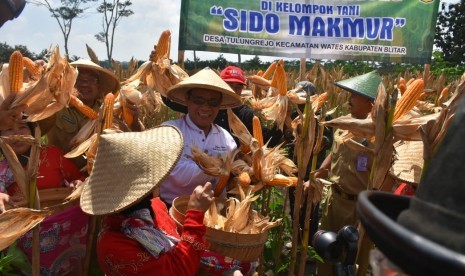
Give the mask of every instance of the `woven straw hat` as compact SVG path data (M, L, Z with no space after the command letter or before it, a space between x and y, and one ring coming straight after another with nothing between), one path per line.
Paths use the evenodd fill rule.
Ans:
M381 78L376 71L373 71L368 73L334 83L335 85L352 93L356 93L369 98L373 100L376 98L378 91L379 84L381 83Z
M411 183L416 184L420 182L423 166L424 161L423 156L423 141L400 141L394 145L396 153L395 155L393 164L390 171L391 175L400 180Z
M119 212L135 204L163 182L166 176L172 171L180 157L183 149L183 137L180 131L174 126L165 125L141 132L131 132L108 134L101 135L95 163L88 182L83 189L80 202L83 211L92 215L104 215Z
M240 106L242 104L241 97L234 92L225 81L223 81L217 73L213 70L207 67L200 71L190 77L183 80L179 83L171 87L167 92L167 97L173 101L183 105L187 105L185 97L186 93L193 88L201 88L208 89L216 91L221 92L223 97L221 102L220 109L232 108Z
M119 89L120 85L119 81L115 74L108 70L96 64L90 60L80 59L76 61L69 64L78 69L86 69L91 70L95 72L99 75L99 91L104 95L109 92L115 93Z

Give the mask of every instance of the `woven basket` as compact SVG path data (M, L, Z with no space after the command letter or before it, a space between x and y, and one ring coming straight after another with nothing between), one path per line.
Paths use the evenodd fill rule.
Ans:
M263 251L264 245L268 238L268 230L262 233L256 234L244 234L228 232L207 227L205 237L210 243L209 251L210 250L221 254L244 262L251 261L256 261L261 255ZM173 218L181 229L185 219L185 213L187 209L187 204L189 200L189 196L181 196L173 200L172 206L169 211L170 216ZM214 200L224 203L226 199L218 198ZM225 212L225 208L223 208L222 213Z

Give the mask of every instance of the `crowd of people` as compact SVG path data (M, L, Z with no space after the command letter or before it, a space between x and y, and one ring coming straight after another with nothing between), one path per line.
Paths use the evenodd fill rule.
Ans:
M206 228L203 223L204 215L214 200L213 191L219 178L205 173L189 156L193 146L212 156L225 156L238 148L240 143L231 130L226 109L230 108L252 134L253 116L261 116L242 100L242 92L248 86L243 69L229 65L218 74L211 68L203 69L170 88L162 99L168 107L183 114L179 119L166 121L159 126L146 130L139 119L139 106L130 102L126 106L134 119L129 132L101 134L93 172L88 176L85 156L69 159L63 156L71 150L71 140L90 119L70 105L44 120L34 123L28 122L24 104L11 108L15 95L7 96L0 105L0 136L5 137L20 135L33 135L40 130L46 144L40 149L37 182L37 190L67 188L72 191L79 187L83 188L80 205L76 205L50 216L40 224L41 275L82 275L82 263L85 258L89 215L105 216L97 244L98 262L105 275L150 275L152 271L163 274L193 275L200 272L210 275L253 275L259 261L245 262L208 250L208 242L205 238ZM319 169L314 178L328 179L331 184L322 205L316 204L311 222L312 234L319 230L336 232L347 225L356 225L358 220L356 209L359 194L367 189L373 160L372 142L364 138L352 137L349 142L361 145L357 150L350 146L346 138L349 131L325 128L323 150L318 158ZM79 71L72 94L96 112L101 108L104 96L108 93L116 93L120 87L119 79L110 71L88 60L78 60L70 64ZM376 71L333 83L350 94L348 104L352 118L364 119L370 116L381 79ZM2 154L0 158L0 213L17 206L24 198L17 184L11 166ZM420 177L400 177L394 165L391 172L401 182L395 188L393 178L382 188L386 191L406 195L414 195ZM270 147L284 143L292 148L294 139L291 133L277 129L276 125L262 124L263 137ZM185 221L181 233L168 211L176 197L190 195ZM18 16L25 5L24 1L0 1L0 25ZM8 142L24 169L28 167L31 144L13 139ZM32 235L30 231L18 240L18 247L31 259ZM308 97L317 93L314 85L307 81L296 84L296 92ZM329 261L317 264L317 275L333 275L333 268ZM305 177L305 191L312 185L308 172ZM356 260L361 267L369 260ZM292 191L290 197L292 209L295 203ZM302 229L304 223L303 216L299 218ZM228 196L225 191L221 196Z
M135 117L131 139L126 138L127 133L101 136L96 163L82 198L91 209L81 206L88 215L106 215L97 248L100 266L107 275L118 275L123 272L142 273L156 267L162 271L178 271L189 274L200 269L214 275L224 275L236 271L246 275L252 273L257 266L257 262L242 262L208 250L204 239L205 229L202 223L204 213L213 199L212 192L219 178L207 174L188 156L193 145L211 156L225 156L239 147L239 141L234 139L228 124L226 108L230 108L252 133L252 119L259 114L244 103L241 94L246 85L246 78L243 70L235 66L227 66L219 75L212 69L206 68L171 87L163 99L165 104L184 115L177 119L164 122L162 126L149 131L141 131L143 127L137 117L138 105L131 105L130 109ZM319 157L320 170L317 177L327 178L333 183L322 208L322 216L320 225L318 212L314 212L312 218L312 235L318 228L335 232L345 225L353 225L356 221L355 206L358 194L367 187L372 156L370 151L356 152L346 146L342 139L346 131L334 130L334 145L331 128L325 132L325 149ZM82 157L67 160L63 155L71 149L70 141L86 123L89 119L74 107L70 106L38 123L47 143L41 150L38 184L38 189L62 187L76 188L89 176L84 168L87 161ZM87 217L77 205L49 218L41 224L41 238L55 243L41 243L42 256L41 269L44 273L75 272L82 271L81 263L85 253L86 243ZM86 105L96 111L101 107L104 94L119 91L119 81L112 72L88 60L79 60L70 64L79 70L73 93ZM365 119L371 111L377 90L372 90L382 81L377 73L373 72L334 84L350 92L349 104L351 114L354 118ZM166 171L146 171L135 173L130 163L123 166L109 162L111 169L104 170L99 166L112 150L103 150L105 138L119 140L121 135L121 143L127 143L118 154L134 157L130 162L146 164L148 168L160 167L161 161L151 164L148 156L164 156L163 163L169 160L162 152L180 151L167 167ZM33 135L36 124L26 122L23 112L24 107L8 108L13 98L9 97L3 101L1 108L1 136L18 135ZM2 211L15 206L21 195L7 162L4 158L1 165L0 206ZM167 213L175 197L192 194L182 234L177 232L175 223ZM115 199L118 207L104 211L100 205L109 201L108 196L114 197L119 188L123 194L142 181L148 189L136 197ZM285 142L292 146L293 137L287 137L274 126L267 127L262 123L264 139L272 146ZM10 144L25 168L27 164L30 145L18 142ZM174 126L180 137L175 146L170 144L170 140L156 141L167 126ZM119 186L113 184L111 194L106 190L97 196L96 184L107 181L99 179L125 179ZM311 82L299 82L296 91L306 97L316 93L315 88ZM20 239L20 247L30 256L30 233ZM331 275L331 265L327 263L317 265L321 275ZM351 138L356 142L370 149L370 142L365 139ZM144 151L139 158L131 147L138 143ZM132 240L125 243L126 250L117 250L126 239ZM371 90L358 84L372 82ZM307 173L305 187L311 185ZM325 153L330 147L331 153L325 158ZM163 150L156 147L163 143ZM158 181L147 181L153 177ZM291 205L295 205L291 194ZM300 219L303 228L303 215Z

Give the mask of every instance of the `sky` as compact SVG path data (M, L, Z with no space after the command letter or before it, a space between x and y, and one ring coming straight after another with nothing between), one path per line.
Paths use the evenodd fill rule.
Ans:
M133 57L138 60L147 60L162 31L169 29L172 33L171 59L177 60L181 0L133 0L131 8L135 14L122 19L116 30L113 54L113 59L120 61L128 61ZM58 45L62 54L64 53L64 39L57 22L50 14L46 8L28 3L20 16L12 21L6 22L0 29L0 43L6 42L9 46L24 45L32 52L39 53L43 50ZM84 58L88 58L86 44L90 46L101 60L107 60L105 44L97 41L94 35L102 30L102 16L95 11L96 6L87 11L85 17L74 20L68 45L71 56L75 55ZM197 57L203 60L216 59L221 53L196 51ZM239 57L235 54L223 54L226 59L231 62L237 62ZM185 59L193 60L193 51L185 51ZM262 61L271 61L277 59L277 57L260 56ZM240 60L244 61L253 58L253 56L242 55ZM441 0L443 2L456 3L460 0ZM54 0L55 4L60 1Z

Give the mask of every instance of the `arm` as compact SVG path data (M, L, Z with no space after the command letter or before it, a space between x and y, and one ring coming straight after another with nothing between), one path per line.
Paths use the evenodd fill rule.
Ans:
M157 259L149 253L137 242L128 238L118 231L105 232L99 240L97 249L99 262L106 275L153 275L156 271L156 275L194 275L198 269L200 264L200 258L205 249L205 242L203 238L206 228L203 224L204 212L214 199L210 183L206 183L204 187L198 186L191 195L189 203L184 226L180 241L169 252L163 253Z

